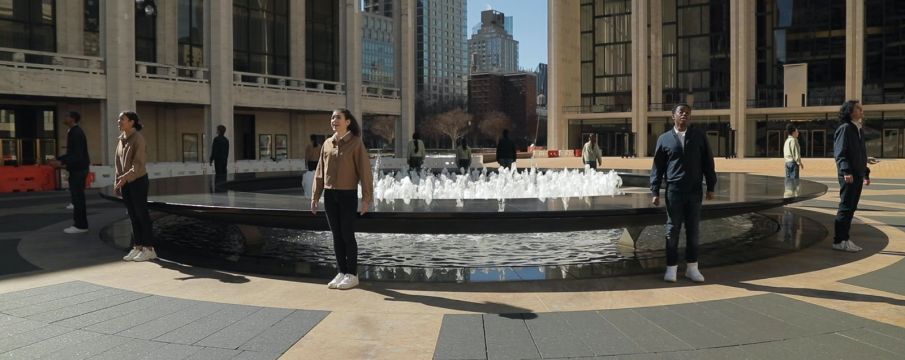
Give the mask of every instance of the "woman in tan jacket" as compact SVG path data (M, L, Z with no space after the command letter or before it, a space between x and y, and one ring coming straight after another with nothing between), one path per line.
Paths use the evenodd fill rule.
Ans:
M338 273L328 284L328 288L341 289L351 289L358 285L357 268L358 250L354 232L358 202L358 188L360 183L362 191L362 198L360 204L360 214L363 215L367 212L373 198L373 182L367 150L361 139L361 129L353 115L346 109L338 109L332 112L330 124L335 133L323 143L315 172L314 185L310 206L312 213L316 213L320 196L324 194L324 205L329 226L333 234L334 248L337 260Z
M116 150L115 163L115 191L121 195L131 221L133 236L133 249L122 259L126 261L146 261L156 259L157 255L153 245L152 224L147 206L149 183L146 168L146 143L140 132L143 126L137 112L127 111L120 114L118 120L118 126L121 132Z

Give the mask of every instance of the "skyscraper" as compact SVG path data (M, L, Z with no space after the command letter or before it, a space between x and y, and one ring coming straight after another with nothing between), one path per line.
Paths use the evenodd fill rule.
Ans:
M467 72L467 55L466 0L417 0L416 45L416 87L418 91L421 113L418 117L424 116L425 109L441 109L457 105L464 105L467 94L466 76Z
M470 73L508 73L518 71L518 41L514 40L510 24L506 23L512 21L512 17L507 17L501 12L493 10L486 10L481 13L481 26L468 42L470 59Z
M390 15L385 15L387 11L386 7L374 6L368 6L371 2L365 1L366 6L362 15L362 80L364 84L375 85L388 88L396 88L395 77L395 38L392 14L392 8L388 9Z

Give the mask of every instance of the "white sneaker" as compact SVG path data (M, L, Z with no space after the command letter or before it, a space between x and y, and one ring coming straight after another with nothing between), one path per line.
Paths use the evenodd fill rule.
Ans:
M134 258L139 255L140 251L138 248L132 248L130 252L122 258L125 261L133 261Z
M338 284L341 282L344 277L345 274L341 273L337 273L337 275L327 284L329 289L336 289Z
M69 234L75 234L86 233L90 230L86 228L85 229L81 229L74 226L70 226L70 227L64 229L63 232Z
M358 276L350 274L345 274L341 281L338 283L336 288L344 290L349 289L356 287L359 283Z
M667 266L665 275L664 276L664 281L669 282L676 282L677 274L677 265L673 265L675 266Z
M705 281L704 276L700 272L698 268L698 263L688 263L687 266L685 277L693 281L693 282L700 283Z
M140 262L157 259L157 256L155 250L151 249L142 249L139 254L132 259L132 261L139 262Z
M838 243L834 243L832 247L834 251L835 250L849 252L858 252L862 250L863 249L859 247L849 240L848 240Z
M74 205L71 203L67 205L66 208L68 210L72 210L74 209Z

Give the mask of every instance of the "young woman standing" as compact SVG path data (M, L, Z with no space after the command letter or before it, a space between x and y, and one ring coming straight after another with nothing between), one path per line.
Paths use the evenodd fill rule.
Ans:
M323 193L328 223L333 235L335 252L337 260L338 273L328 284L328 288L343 289L351 289L358 285L357 268L357 260L358 250L354 232L358 206L358 186L362 188L362 198L360 204L360 214L365 215L373 198L373 180L367 150L361 139L361 128L348 109L338 109L332 112L330 124L335 134L323 143L315 174L314 186L310 205L312 213L316 213L319 199Z
M115 191L121 195L131 221L133 233L133 249L122 259L126 261L146 261L156 259L157 255L153 245L152 224L147 206L149 183L146 167L146 143L140 132L143 126L137 113L130 111L120 113L117 123L121 132L117 144L115 160Z

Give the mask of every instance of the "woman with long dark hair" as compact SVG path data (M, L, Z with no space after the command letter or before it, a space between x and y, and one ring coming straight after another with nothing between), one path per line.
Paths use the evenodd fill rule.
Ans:
M147 202L149 187L149 181L146 169L146 143L140 132L143 127L141 120L137 113L130 111L125 111L118 116L118 126L120 131L119 140L117 144L115 160L115 191L121 195L131 221L133 236L133 249L122 259L126 261L146 261L156 259L157 255L153 243L152 224L147 206Z
M327 284L330 289L351 289L358 285L357 268L358 247L355 237L355 225L358 202L358 187L361 186L362 194L360 205L360 216L367 212L373 197L373 183L368 152L361 138L361 127L348 109L338 109L332 112L330 124L335 134L323 143L315 173L314 186L310 205L312 213L316 214L319 198L324 195L324 205L329 226L333 235L335 255L337 260L338 274Z

